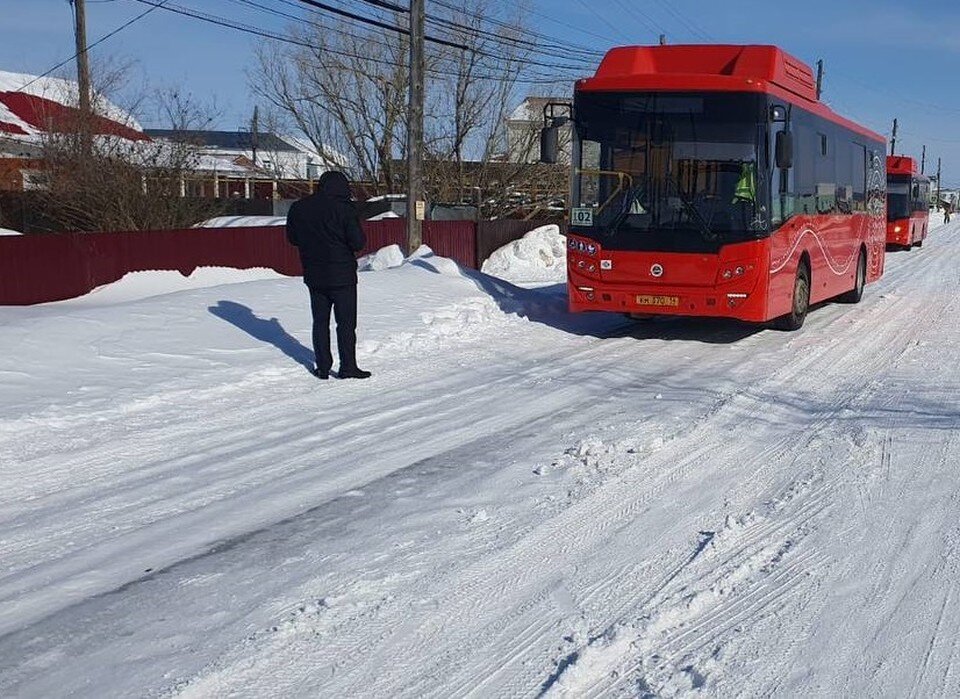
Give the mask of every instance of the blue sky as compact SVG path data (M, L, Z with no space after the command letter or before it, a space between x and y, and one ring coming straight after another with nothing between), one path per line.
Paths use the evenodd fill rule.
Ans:
M769 0L617 0L528 0L531 27L558 40L599 50L615 45L655 43L661 31L672 42L775 43L810 64L823 57L826 67L824 98L838 111L888 136L894 115L901 121L897 152L920 155L921 144L927 143L928 173L942 156L945 184L960 185L960 9L955 0L928 0L910 3L892 0L807 0L801 3L782 3ZM134 86L180 86L207 100L215 98L223 114L220 127L232 130L247 121L255 103L249 92L247 72L257 39L247 35L157 10L94 49L94 55L122 57L136 62ZM4 20L0 25L0 70L40 73L73 54L71 13L67 0L2 0ZM136 0L88 0L88 35L91 42L147 9ZM266 28L281 29L285 21L250 10L241 0L175 0L178 4ZM356 0L327 0L332 4L364 10L364 4ZM278 0L257 0L260 4L286 9ZM514 4L509 0L487 0L494 7Z

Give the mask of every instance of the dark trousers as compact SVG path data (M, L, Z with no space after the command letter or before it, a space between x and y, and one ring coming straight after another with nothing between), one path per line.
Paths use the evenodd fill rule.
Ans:
M340 362L339 371L356 369L357 285L334 287L309 287L313 325L313 342L317 369L323 373L329 373L332 367L333 360L331 352L329 331L331 307L335 316L339 358Z

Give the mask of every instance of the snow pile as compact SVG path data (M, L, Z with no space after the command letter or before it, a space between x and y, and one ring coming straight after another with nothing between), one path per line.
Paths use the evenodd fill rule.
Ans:
M394 219L401 218L401 215L389 210L373 216L365 220L372 221L376 221L390 219Z
M193 227L200 228L218 228L241 227L260 227L285 226L286 222L286 217L274 216L220 216L205 221Z
M451 345L478 341L486 337L500 334L509 326L524 322L516 315L507 315L495 300L487 296L481 296L439 306L437 310L424 312L419 315L419 324L414 324L381 340L364 340L358 343L358 354L363 355L379 355L388 358L413 354L421 355L426 352L436 352Z
M55 303L56 307L71 306L96 306L122 303L156 297L192 289L202 289L265 279L281 279L286 277L270 269L262 268L249 269L217 268L199 268L186 278L178 271L145 271L128 273L119 281L98 287L84 296Z
M430 247L426 245L422 245L408 257L406 262L429 270L442 275L451 276L463 276L463 272L458 264L452 259L436 255Z
M16 236L23 235L21 232L10 229L0 228L0 236Z
M383 248L374 253L364 256L358 260L359 271L380 271L401 266L405 260L399 245L394 244Z
M462 282L470 279L472 272L465 272L455 261L435 254L429 246L423 245L405 259L398 245L390 245L360 259L360 272L391 270L405 276L396 278L395 284L406 284L407 280L420 279L419 287L409 291L413 299L421 299L420 307L429 309L418 314L419 322L410 323L379 339L361 341L358 345L359 354L392 356L438 350L451 344L474 341L502 327L522 322L506 298L486 294L462 296ZM449 283L456 286L446 286L448 282L419 277L423 271L451 279Z
M537 282L561 282L565 280L566 250L565 238L560 234L558 225L548 225L530 231L521 238L497 250L483 263L482 272L514 283Z

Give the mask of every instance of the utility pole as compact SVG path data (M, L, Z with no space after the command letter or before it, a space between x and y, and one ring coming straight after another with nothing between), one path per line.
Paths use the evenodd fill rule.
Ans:
M939 208L940 203L941 199L941 159L942 158L938 157L937 178L937 207Z
M410 49L407 159L408 163L407 182L407 251L410 255L422 245L422 221L425 215L425 203L423 199L423 174L422 170L423 152L424 90L424 40L425 0L410 0Z
M921 170L921 174L924 174L925 168L925 159L926 147L927 146L923 145L922 150Z
M891 144L891 156L895 154L895 148L897 135L898 125L898 121L895 117L893 124L893 128Z
M259 128L258 117L258 107L255 105L251 125L251 136L252 160L254 169L257 169L257 160L259 135L258 126Z
M82 115L89 115L91 111L90 76L86 37L86 31L85 0L70 0L74 13L76 52L79 94L79 107Z
M822 92L822 86L824 71L824 63L822 58L817 61L816 95L818 100L820 99Z

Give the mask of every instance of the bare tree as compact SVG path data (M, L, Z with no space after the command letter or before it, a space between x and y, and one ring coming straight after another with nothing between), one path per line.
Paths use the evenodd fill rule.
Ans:
M508 146L504 127L510 105L517 100L518 80L530 57L532 43L527 40L523 4L514 5L513 15L505 18L492 0L451 0L432 8L444 42L428 44L424 175L428 201L481 204L487 216L503 215L540 200L551 201L566 189L566 168L541 168L538 163L513 162L506 155ZM405 120L407 101L408 38L402 31L364 29L344 21L331 20L289 30L293 46L267 42L260 47L256 69L249 74L253 91L269 102L292 129L304 134L321 154L331 148L346 155L355 178L372 183L376 192L405 192ZM497 24L488 23L485 17L498 16ZM403 28L403 16L398 17L398 27Z
M473 198L468 190L479 187L478 178L482 181L484 168L497 154L507 108L529 51L521 41L524 27L522 9L495 34L486 28L481 18L493 11L488 2L461 2L448 5L449 10L444 20L450 28L448 37L463 48L441 46L440 51L440 71L432 79L428 115L428 156L437 163L452 162L457 166L452 174L449 167L432 168L437 171L429 188L435 199L462 202ZM466 161L482 166L465 168Z
M56 229L88 231L103 230L138 230L188 227L220 211L220 202L185 197L185 184L195 173L199 153L191 144L149 140L139 135L132 114L116 106L109 93L98 89L93 93L93 114L85 114L77 110L50 116L40 145L42 166L33 183L37 190L32 194L45 219ZM107 67L93 74L93 85L106 90L121 90L129 80L132 64L113 61L97 63ZM183 125L202 114L202 109L172 88L166 102L171 120L178 118ZM146 98L137 92L132 102L142 107ZM77 103L67 95L59 100L68 105ZM188 123L204 124L202 118Z
M195 171L195 151L189 145L163 142L133 141L122 137L98 134L99 129L79 124L73 131L46 134L43 144L43 168L38 177L39 194L46 218L66 230L92 231L103 230L123 231L179 228L188 227L219 212L219 201L183 197L186 182ZM81 145L84 138L93 143L91 151Z
M156 90L152 96L153 106L158 119L165 127L177 132L188 132L208 129L222 117L223 113L216 103L216 99L212 99L208 102L201 100L192 93L177 86L168 86Z
M359 33L355 28L317 23L291 29L296 46L282 46L272 43L263 44L258 51L257 65L251 76L253 91L272 105L284 118L310 141L318 153L326 154L332 149L348 157L356 178L380 184L388 192L395 187L401 170L393 166L393 159L403 157L407 74L406 62L407 42L405 37L379 30Z

